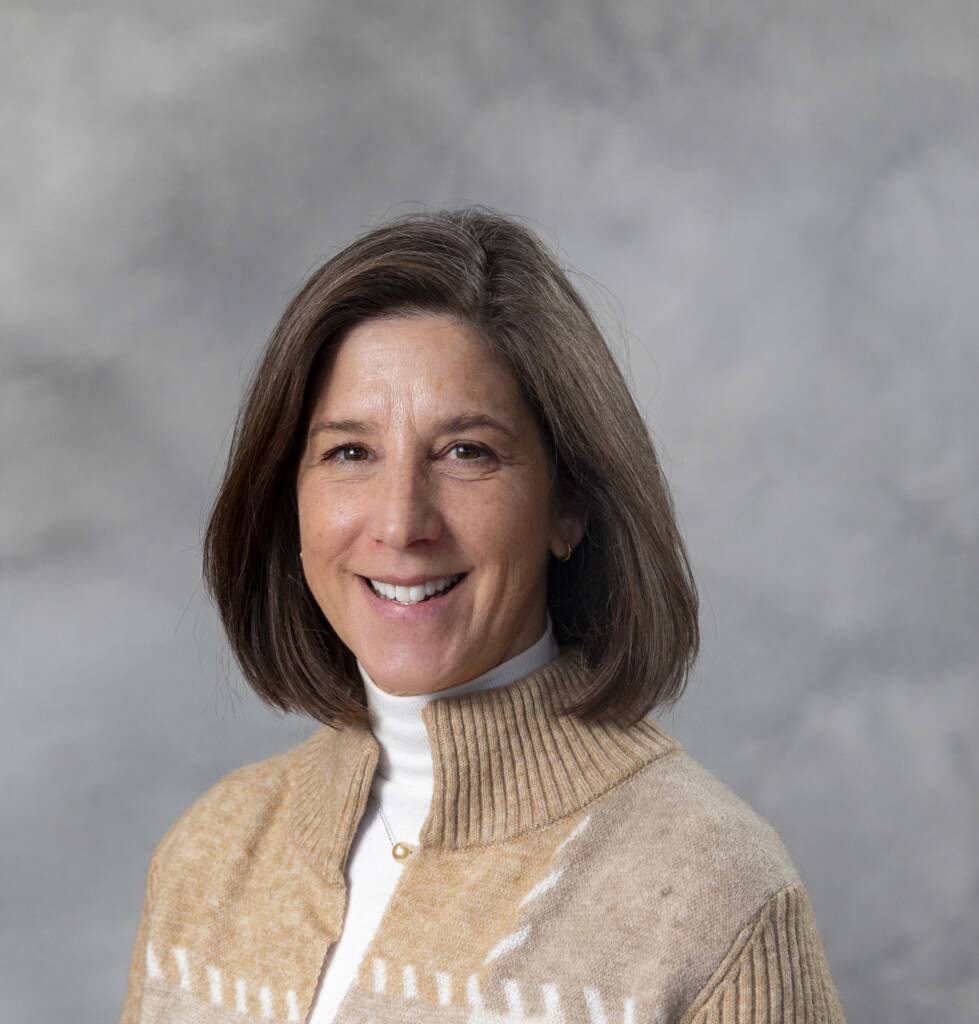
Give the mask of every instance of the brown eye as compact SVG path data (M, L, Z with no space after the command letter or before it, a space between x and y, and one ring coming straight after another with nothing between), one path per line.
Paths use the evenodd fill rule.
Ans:
M492 454L488 449L481 445L467 442L460 442L453 445L450 450L454 450L460 448L473 450L478 453L482 453L486 458L492 458ZM478 461L478 459L472 458L464 458L457 461Z
M342 462L361 461L357 459L336 459L335 457L339 452L361 451L365 450L361 446L355 445L341 445L332 449L323 456L321 461L338 461Z

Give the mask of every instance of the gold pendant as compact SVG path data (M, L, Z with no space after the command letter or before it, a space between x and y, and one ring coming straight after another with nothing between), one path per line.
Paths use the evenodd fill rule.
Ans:
M413 847L406 843L398 842L392 847L392 854L395 860L400 862L406 860L414 851Z

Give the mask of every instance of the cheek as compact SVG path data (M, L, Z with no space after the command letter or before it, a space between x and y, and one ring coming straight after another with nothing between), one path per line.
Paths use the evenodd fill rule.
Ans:
M314 549L321 554L327 554L332 550L341 549L355 529L360 517L360 507L341 496L323 494L315 488L311 487L298 493L297 504L300 534L304 548Z
M524 557L533 558L535 550L548 531L547 516L544 499L532 493L529 488L515 487L492 491L488 488L463 501L456 500L445 509L445 519L462 546L484 552L506 553L508 561L519 561Z

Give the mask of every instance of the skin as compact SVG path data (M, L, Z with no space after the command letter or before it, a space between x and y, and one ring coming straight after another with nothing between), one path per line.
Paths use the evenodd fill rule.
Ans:
M546 627L546 574L549 557L565 555L568 540L576 547L585 531L582 517L557 507L544 438L508 367L490 353L469 326L445 317L414 315L357 324L335 349L310 420L310 430L296 480L302 560L306 581L325 617L378 685L394 695L433 692L470 680L532 646ZM393 576L445 575L469 571L444 611L431 622L390 621L373 610L359 575L388 580ZM502 422L511 435L485 425L448 432L436 430L437 420L466 412L485 413ZM316 431L316 425L325 420L355 419L371 424L367 432Z

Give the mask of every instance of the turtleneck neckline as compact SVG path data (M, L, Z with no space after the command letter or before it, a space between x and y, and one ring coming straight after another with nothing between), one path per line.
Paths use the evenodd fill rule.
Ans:
M558 710L593 692L595 681L580 643L559 648L559 656L507 684L473 689L466 684L426 696L420 711L430 743L433 775L431 806L420 831L419 856L428 848L457 849L501 843L532 830L544 828L582 808L658 758L683 749L680 743L648 714L630 727L558 714ZM294 836L310 864L326 884L343 887L345 861L367 803L380 758L381 745L367 724L322 726L288 758Z
M376 775L389 783L421 790L432 787L434 774L433 757L427 728L423 716L423 708L433 700L450 698L508 685L558 657L560 649L554 637L552 620L548 610L544 632L537 641L521 652L472 679L437 691L415 694L394 694L380 688L358 659L357 663L364 685L372 732L380 745Z

